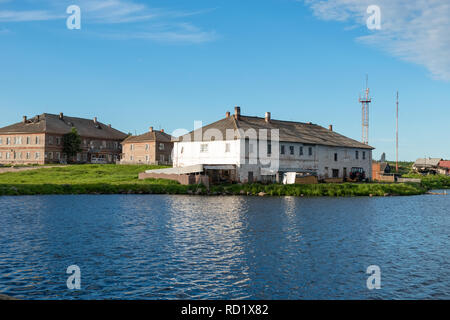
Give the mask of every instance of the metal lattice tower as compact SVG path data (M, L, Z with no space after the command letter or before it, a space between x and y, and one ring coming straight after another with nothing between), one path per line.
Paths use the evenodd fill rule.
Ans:
M366 89L363 98L360 97L359 100L362 106L362 143L367 144L369 144L369 107L372 100L369 94L370 92L368 85L368 78L366 75Z

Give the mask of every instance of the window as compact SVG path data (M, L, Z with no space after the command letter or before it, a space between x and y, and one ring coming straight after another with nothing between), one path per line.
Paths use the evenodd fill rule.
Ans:
M51 159L53 159L53 152L49 152L48 154L48 158Z
M5 157L6 159L10 159L10 153L8 152L6 152Z
M27 152L26 155L26 159L30 159L30 152Z
M366 153L367 152L363 151L362 156L363 160L367 159L366 158Z
M339 176L339 169L333 169L332 172L332 177L334 178L338 178Z
M19 152L18 155L18 159L22 159L22 152Z
M102 145L104 149L105 148L107 147L107 142L106 141L102 141Z
M149 144L146 144L145 146L145 150L148 151L149 149Z
M290 146L289 148L290 150L290 154L293 155L294 155L294 146Z
M161 150L161 151L165 149L165 147L164 143L160 143L159 146L159 150Z
M37 136L35 138L35 144L38 145L40 144L40 138L41 137Z
M39 159L40 158L40 154L41 153L37 152L35 154L35 159Z
M309 156L312 156L313 154L313 149L314 148L310 147L309 146L308 151Z
M53 144L53 137L51 136L49 136L49 141L48 139L49 143L49 144Z
M200 152L203 153L209 152L208 151L208 144L201 144L200 147Z
M27 145L31 144L31 137L28 136L26 139L26 143Z
M359 152L357 151L355 151L355 159L359 159Z
M301 157L304 153L303 152L303 148L302 145L299 149L299 154Z
M11 139L12 138L8 137L6 139L6 144L9 145L11 144Z
M133 156L130 156L130 161L133 161Z
M2 143L2 138L0 136L0 146Z
M117 149L118 149L118 143L116 140L114 143L114 148Z
M280 154L285 154L285 146L283 145L281 145Z
M230 143L226 143L225 146L225 152L228 153L230 152Z
M338 154L336 153L334 153L334 161L338 161Z
M145 156L147 163L149 160L149 156L147 155Z
M184 147L181 147L181 155L184 151Z
M61 153L57 152L55 154L55 159L59 160L60 158L60 154Z
M267 154L270 155L272 154L272 148L271 143L268 143L267 148Z
M0 159L2 159L2 152L0 152Z
M165 162L165 157L162 153L160 156L160 162L163 162L161 163Z
M130 150L133 151L134 150L134 146L132 143L130 146Z
M59 145L61 144L61 139L62 138L58 137L56 139L56 144Z

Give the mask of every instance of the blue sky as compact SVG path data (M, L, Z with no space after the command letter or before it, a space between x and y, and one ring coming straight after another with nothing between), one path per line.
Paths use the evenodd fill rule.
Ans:
M63 112L68 115L98 119L126 132L144 133L150 125L171 132L178 128L192 129L194 120L202 120L205 124L220 119L236 105L240 105L243 114L263 116L266 111L272 112L272 118L316 123L325 126L333 124L336 132L361 140L361 112L357 97L364 87L365 75L369 73L369 84L373 98L370 123L370 144L375 147L375 159L384 151L390 160L395 158L395 93L400 90L400 160L411 160L424 156L450 158L450 144L445 138L450 117L450 37L450 7L447 0L435 0L432 6L423 1L308 0L218 1L195 0L187 1L69 0L0 0L0 127L19 121L23 115ZM364 23L368 16L365 10L369 4L379 4L382 15L382 30L369 30ZM72 4L79 5L82 13L82 30L67 30L66 25L66 8Z

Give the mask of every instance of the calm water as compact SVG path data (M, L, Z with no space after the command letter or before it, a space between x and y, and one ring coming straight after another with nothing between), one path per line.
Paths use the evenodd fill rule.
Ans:
M73 196L0 197L0 293L30 299L94 299L111 298L134 299L270 299L387 298L391 299L450 298L450 196L427 196L388 198L305 198L213 197L138 195ZM74 263L81 268L81 291L69 291L66 285L66 268ZM381 289L370 291L366 288L366 267L377 264L381 269Z

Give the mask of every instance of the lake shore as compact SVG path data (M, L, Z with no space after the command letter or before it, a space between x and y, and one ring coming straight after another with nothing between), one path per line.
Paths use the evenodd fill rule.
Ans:
M174 181L159 179L138 180L138 173L148 169L161 168L161 166L121 165L73 165L14 172L8 172L0 174L0 195L41 195L64 194L174 194L197 195L234 195L257 196L294 196L317 197L321 196L340 197L365 196L407 196L424 194L433 189L444 189L450 187L450 177L428 178L421 183L357 183L294 185L270 184L266 185L257 183L247 184L212 185L209 189L202 185L181 185Z

